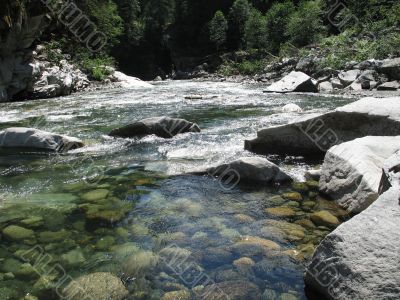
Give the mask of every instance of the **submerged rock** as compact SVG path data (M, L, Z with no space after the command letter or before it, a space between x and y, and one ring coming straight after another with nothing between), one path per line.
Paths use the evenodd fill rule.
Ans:
M293 217L296 215L296 211L293 209L289 207L273 207L271 208L266 208L265 211L269 214L273 216L280 217Z
M233 281L227 281L219 283L206 286L202 291L200 295L196 295L198 300L202 299L213 300L221 299L240 300L257 300L261 298L261 292L258 287L258 286L250 282L246 281L238 280Z
M310 217L312 221L313 222L317 225L330 227L330 228L338 226L340 223L336 216L332 215L330 212L326 211L317 211L319 212L314 212Z
M141 137L153 134L163 138L171 138L178 134L190 132L199 132L201 131L198 125L183 119L177 119L166 117L156 117L152 118L148 118L120 128L112 130L109 135L115 137L128 138L137 137Z
M264 158L258 157L244 157L229 163L215 167L211 167L203 171L197 171L190 173L197 175L211 175L220 178L221 182L228 184L232 184L240 182L255 184L270 184L291 182L292 178L278 167L278 166Z
M76 279L69 283L67 287L62 291L62 295L66 298L73 300L90 299L103 300L107 300L111 299L116 300L121 300L125 298L128 294L128 292L120 279L114 275L110 273L102 272L94 273L84 275Z
M397 153L387 160L388 165L384 167L384 179L389 184L378 199L364 211L340 226L326 237L316 249L315 253L306 271L305 278L306 284L316 290L329 299L397 299L400 294L400 262L398 258L398 251L400 247L400 232L397 227L400 222L400 203L399 176L400 154Z
M400 135L400 97L393 97L384 99L370 98L365 98L345 106L338 108L334 111L316 117L312 116L294 123L273 127L259 131L256 139L245 141L245 149L256 153L265 154L282 154L312 156L322 156L328 149L337 144L366 136L393 136Z
M3 233L4 237L10 240L15 241L30 240L35 238L35 235L33 230L27 229L19 226L13 225L11 225L3 229Z
M32 128L14 127L15 128L10 128L0 131L0 148L10 148L25 149L33 151L65 152L71 150L85 146L81 140L72 137L55 134Z
M265 92L275 92L279 93L298 92L318 92L317 82L312 79L311 77L304 73L300 72L293 71L288 75L283 78L279 81L273 84L266 89Z
M328 151L325 157L319 184L320 191L327 195L333 200L337 201L339 205L350 212L356 213L362 211L378 198L379 183L381 178L384 161L400 149L400 137L375 137L369 136L335 146Z

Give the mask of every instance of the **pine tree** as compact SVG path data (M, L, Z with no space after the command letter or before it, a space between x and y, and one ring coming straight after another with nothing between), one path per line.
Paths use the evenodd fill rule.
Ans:
M267 30L265 17L256 9L252 9L248 21L246 22L245 33L245 38L247 45L248 49L259 49L267 47Z
M228 35L230 43L231 48L235 49L243 47L245 30L246 23L249 17L250 11L250 6L247 0L236 0L232 6L229 13L229 30Z
M210 23L209 27L210 33L210 39L215 45L217 49L218 53L220 49L226 42L228 26L228 23L224 15L221 11L217 11L214 16Z

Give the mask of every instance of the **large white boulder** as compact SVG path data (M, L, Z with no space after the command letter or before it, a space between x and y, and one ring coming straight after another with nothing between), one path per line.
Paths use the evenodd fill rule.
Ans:
M307 117L286 125L277 126L261 130L257 134L257 139L245 141L245 148L250 151L262 154L288 154L309 156L324 155L328 149L337 144L366 136L395 136L400 135L400 97L384 98L385 99L371 98L365 98L322 115L311 115Z
M309 76L303 72L299 72L293 71L279 81L274 83L267 88L264 92L288 93L289 92L318 92L317 83Z
M328 196L333 200L337 201L340 206L352 213L357 213L362 211L366 208L378 198L379 183L381 179L384 162L397 151L400 150L400 136L392 137L385 137L370 136L361 138L332 147L326 154L322 167L319 185L320 191Z
M352 83L356 81L357 78L361 75L361 71L356 69L357 70L342 71L344 72L339 73L338 77L341 83L345 86L351 85Z
M52 133L32 128L14 127L15 128L10 128L0 131L0 148L26 149L36 151L63 152L82 147L84 145L82 141L76 138Z
M399 200L400 196L399 177L400 155L397 153L385 162L384 177L390 184L383 190L383 194L366 210L341 225L324 239L317 248L311 261L306 270L305 277L306 284L319 292L328 299L399 299L400 291L400 262L399 258L400 240L399 226L400 222L400 209Z
M273 184L277 184L291 182L293 179L275 164L264 158L258 157L244 157L232 162L194 172L191 174L200 175L209 175L219 178L223 181L229 179L230 183L234 182L238 183L240 182L260 185Z
M116 70L112 76L114 81L116 81L119 86L123 88L151 88L154 86L150 84L139 79L138 78L129 76L121 72L117 71Z

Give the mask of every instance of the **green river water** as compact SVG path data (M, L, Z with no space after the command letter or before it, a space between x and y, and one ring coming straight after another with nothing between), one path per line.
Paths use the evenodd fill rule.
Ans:
M316 246L332 228L310 223L310 213L325 209L344 221L345 213L318 195L316 182L302 183L304 171L314 166L299 157L268 157L296 178L298 182L292 186L260 187L239 186L228 188L212 177L174 176L202 167L230 161L242 156L254 155L243 150L244 140L254 138L258 129L291 121L304 114L281 113L281 107L289 103L299 104L307 113L320 113L348 103L351 99L323 96L299 95L263 95L261 86L227 83L174 81L158 83L151 90L106 90L54 99L0 104L0 129L16 126L32 127L81 138L87 146L64 155L19 155L2 152L0 159L0 299L61 299L60 291L68 282L60 283L60 277L76 278L85 274L97 272L110 272L121 278L129 292L128 299L222 299L209 292L206 297L200 296L208 287L218 285L230 299L307 299L303 279L304 265ZM114 139L106 136L110 130L143 118L163 115L182 118L197 123L202 129L201 133L182 134L168 141L151 135L139 140ZM185 95L200 94L204 99L186 100ZM44 255L49 259L44 268L38 257ZM186 297L167 298L180 292Z

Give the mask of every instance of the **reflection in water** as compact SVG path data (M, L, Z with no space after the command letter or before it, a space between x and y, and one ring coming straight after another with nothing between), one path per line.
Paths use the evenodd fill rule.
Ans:
M73 278L96 272L111 272L122 279L131 299L219 299L226 294L232 299L304 299L303 265L321 239L346 217L345 213L316 194L316 182L299 183L281 188L258 188L241 186L231 190L223 189L217 180L208 177L180 176L170 177L199 167L228 161L238 157L252 155L243 150L243 139L254 137L258 128L288 122L299 115L280 112L280 107L288 103L296 103L307 111L320 112L348 102L348 100L299 95L263 95L260 88L227 83L170 82L161 84L151 91L114 90L54 99L1 105L0 128L15 126L29 126L78 137L88 145L67 155L27 157L3 154L0 159L0 196L3 208L0 215L0 230L2 234L0 253L0 295L8 299L19 299L28 293L42 299L59 299L66 282L59 286L63 273L57 268L44 273L43 261L37 259L46 253L50 258L47 266L60 265ZM203 130L200 134L182 134L169 141L152 136L139 140L111 139L105 135L112 129L139 119L162 115L185 118L198 123ZM282 159L269 157L279 164L285 163L286 170L299 179L308 165L299 158ZM184 100L186 94L207 95L200 100ZM327 220L313 213L322 210L331 215Z

